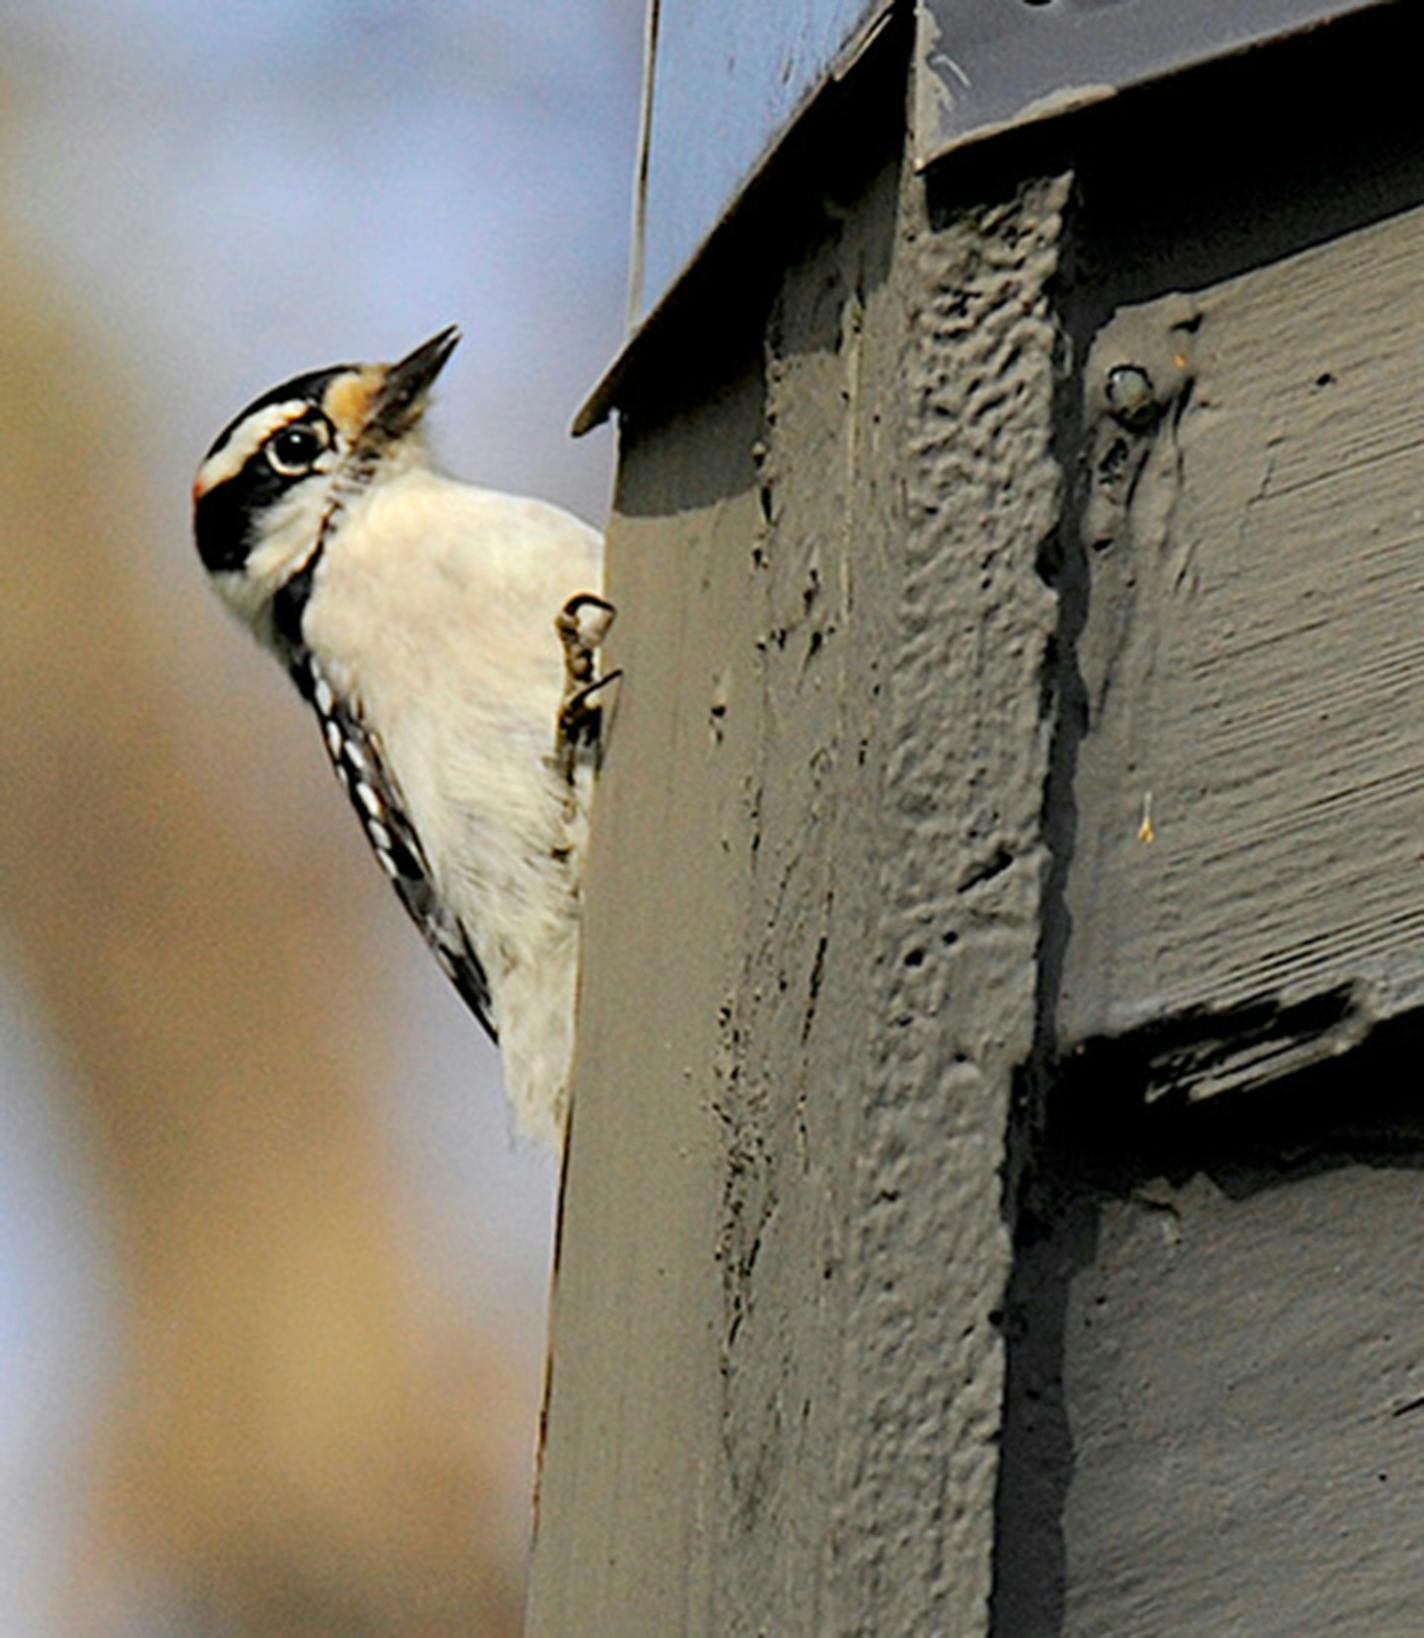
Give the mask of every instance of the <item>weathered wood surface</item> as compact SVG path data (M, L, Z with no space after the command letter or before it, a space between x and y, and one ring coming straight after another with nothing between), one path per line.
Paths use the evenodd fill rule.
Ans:
M1407 1634L1420 1631L1424 1581L1418 1550L1424 1451L1419 1438L1424 1247L1417 1169L1382 1168L1346 1154L1282 1187L1281 1175L1242 1178L1225 1152L1203 1173L1176 1185L1160 1178L1105 1202L1096 1224L1095 1257L1070 1286L1065 1406L1077 1455L1074 1476L1063 1497L1064 1601L1061 1623L1003 1625L1002 1632L1093 1638L1105 1633L1294 1635L1304 1633ZM1036 1571L1042 1586L1051 1555L1041 1550Z
M999 1172L1013 1075L1033 1041L1035 948L1046 859L1038 831L1049 744L1040 684L1054 612L1036 557L1056 522L1060 488L1050 450L1056 337L1045 290L1055 271L1064 185L1046 181L928 227L921 191L889 141L863 190L794 255L770 306L718 331L701 374L682 349L627 417L610 571L624 688L596 826L579 1076L554 1314L554 1365L530 1622L533 1634L970 1633L983 1628L990 1585L1002 1347L996 1321L1010 1259Z
M1001 1638L1118 1633L1407 1633L1424 1625L1417 1528L1424 1467L1413 1431L1424 1390L1424 1227L1419 1216L1424 868L1424 426L1414 382L1424 311L1419 291L1424 174L1402 59L1404 9L1124 105L1080 149L1073 277L1059 295L1080 364L1059 444L1075 477L1074 530L1060 553L1059 734L1048 801L1055 870L1043 945L1042 1123L1016 1134L1024 1174L1010 1302L993 1630ZM1135 363L1151 377L1156 404L1115 420L1105 397L1111 370ZM1125 145L1132 132L1187 129L1205 105L1216 110L1209 137L1174 151ZM1317 111L1333 97L1338 124L1322 127Z
M1420 1626L1415 1522L1424 1474L1409 1433L1424 1392L1418 1189L1424 851L1424 420L1412 382L1424 320L1424 157L1378 79L1407 69L1405 8L1383 8L1361 26L1252 58L1120 100L1061 146L1043 132L919 183L903 172L899 133L847 122L874 161L852 185L820 149L803 151L783 205L733 224L733 252L691 294L627 405L611 577L626 684L596 825L579 1079L555 1311L550 1433L530 1619L533 1634L948 1634L1409 1632ZM814 232L795 213L839 178ZM774 287L741 300L739 278L760 264Z
M1072 923L1059 1023L1065 1044L1152 1026L1159 1090L1181 1082L1199 1093L1257 1081L1348 1047L1377 1023L1424 1000L1424 684L1424 403L1418 390L1417 345L1424 333L1424 211L1415 210L1233 278L1117 312L1094 338L1084 377L1092 489L1082 524L1091 566L1091 611L1078 649L1089 717L1074 776L1079 818L1067 900ZM1142 367L1156 390L1140 429L1113 419L1104 392L1112 370Z

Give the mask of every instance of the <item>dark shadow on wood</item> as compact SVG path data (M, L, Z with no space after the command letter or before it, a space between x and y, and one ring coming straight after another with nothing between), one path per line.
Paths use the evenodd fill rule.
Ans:
M1069 491L1063 530L1043 548L1040 572L1059 595L1059 626L1043 688L1057 718L1044 826L1052 857L1040 957L1037 1061L1020 1076L1006 1164L1006 1206L1015 1232L1016 1264L1003 1315L1007 1372L990 1629L1000 1638L1050 1638L1064 1629L1068 1565L1062 1520L1076 1461L1064 1387L1067 1319L1074 1278L1096 1261L1100 1208L1154 1178L1180 1182L1202 1172L1233 1201L1341 1166L1424 1167L1424 1099L1402 1092L1397 1063L1420 1063L1424 1018L1416 1014L1373 1027L1348 1053L1256 1088L1193 1103L1179 1090L1146 1102L1230 1042L1343 1029L1353 998L1340 991L1287 1010L1266 1003L1227 1014L1181 1018L1120 1040L1092 1042L1061 1062L1056 1023L1071 923L1065 889L1077 839L1075 772L1089 712L1076 650L1089 618L1090 573L1077 525L1084 495L1081 368L1094 335L1117 308L1212 285L1424 205L1424 148L1418 140L1412 20L1399 4L1134 90L1083 114L948 156L928 173L932 221L943 227L962 204L1009 191L1026 177L1073 169L1077 187L1059 288L1060 313L1076 369L1065 370L1055 445Z
M1424 1098L1418 1076L1401 1076L1399 1066L1424 1063L1424 1011L1387 1021L1350 1053L1255 1090L1194 1102L1180 1093L1146 1101L1163 1047L1184 1039L1184 1026L1168 1024L1124 1040L1095 1043L1058 1069L1043 1103L1035 1157L1022 1182L1016 1230L1016 1263L1003 1319L1007 1351L1007 1380L997 1510L997 1554L991 1630L999 1638L1049 1638L1063 1631L1068 1560L1062 1523L1076 1458L1065 1393L1068 1315L1074 1279L1096 1261L1099 1213L1106 1202L1133 1198L1154 1180L1181 1186L1196 1174L1208 1177L1227 1199L1238 1202L1341 1167L1424 1169ZM1238 1021L1247 1032L1261 1027L1262 1008L1239 1008ZM1229 1018L1216 1014L1212 1027L1221 1032Z

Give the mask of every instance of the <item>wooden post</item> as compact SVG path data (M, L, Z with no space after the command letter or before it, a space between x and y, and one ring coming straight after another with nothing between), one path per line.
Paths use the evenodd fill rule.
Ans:
M904 144L908 44L894 27L813 111L681 287L618 389L623 441L609 568L624 686L596 822L577 1089L555 1300L549 1431L528 1630L537 1635L1306 1631L1323 1607L1341 1630L1409 1630L1405 1512L1373 1470L1424 1477L1397 1419L1423 1391L1424 1319L1362 1271L1379 1243L1392 1281L1417 1284L1424 1216L1341 1135L1343 1084L1416 1028L1423 976L1424 727L1424 433L1415 410L1424 165L1378 94L1352 106L1361 150L1342 157L1306 112L1349 63L1401 61L1399 12L1383 13L1124 95L1117 103L917 172ZM1181 151L1142 141L1208 107L1213 120ZM1370 1154L1398 1131L1398 1083L1371 1116ZM1323 1528L1356 1543L1312 1570ZM1397 1552L1366 1569L1363 1530ZM1321 1174L1292 1168L1307 1138Z

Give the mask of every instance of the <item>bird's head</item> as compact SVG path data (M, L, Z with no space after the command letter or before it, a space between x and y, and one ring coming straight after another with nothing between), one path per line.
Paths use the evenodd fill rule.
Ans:
M417 429L431 388L461 337L451 325L394 365L337 365L293 378L256 399L219 434L201 464L193 488L195 536L198 552L224 602L261 635L269 624L272 599L307 563L336 520L371 484L425 457Z

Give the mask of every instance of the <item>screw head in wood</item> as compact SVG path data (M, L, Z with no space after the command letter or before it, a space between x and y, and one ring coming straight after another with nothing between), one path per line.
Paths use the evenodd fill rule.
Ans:
M1143 430L1154 423L1161 411L1150 375L1142 366L1130 363L1117 365L1109 369L1106 380L1106 398L1110 413L1123 425L1134 430Z

